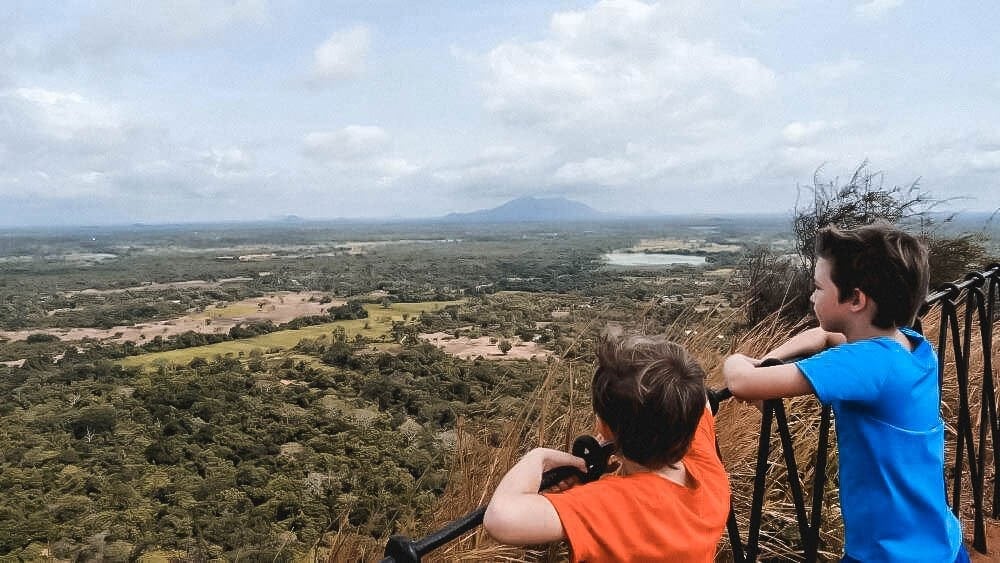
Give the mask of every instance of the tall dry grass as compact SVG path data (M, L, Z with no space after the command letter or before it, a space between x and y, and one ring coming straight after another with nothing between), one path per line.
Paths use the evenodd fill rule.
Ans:
M594 418L589 406L590 358L572 358L573 348L550 366L542 382L525 401L518 416L477 426L460 423L450 483L432 519L401 530L415 538L435 530L487 502L502 475L528 449L541 445L568 450L575 435L590 433ZM708 386L721 388L721 364L727 353L740 352L757 358L806 327L804 323L790 327L773 315L738 337L718 338L735 323L733 318L722 318L709 326L694 323L699 318L692 314L680 317L666 332L672 338L685 345L709 373ZM746 538L756 461L761 414L755 407L727 400L716 416L718 439L725 466L729 472L735 510L744 542ZM795 560L798 537L796 518L788 486L787 473L776 431L772 430L772 445L764 500L760 559ZM428 561L557 561L566 559L564 544L529 549L498 545L479 528L424 558ZM814 477L820 406L812 397L801 397L785 401L801 483L805 484L806 507L811 507L811 484ZM827 465L827 485L824 495L820 559L838 559L842 550L843 532L836 485L837 457L834 433L831 428L830 456ZM958 402L955 363L950 346L943 352L946 358L942 410L947 426L947 466L953 466ZM982 343L977 334L970 345L970 404L973 415L973 434L978 437L983 363ZM925 335L936 346L941 311L934 309L923 319ZM966 477L961 511L965 533L970 537L971 489ZM724 535L717 560L731 560L728 536ZM598 314L577 334L593 334L587 329L602 322ZM992 357L1000 357L1000 337L993 342ZM987 483L992 476L991 458L987 464ZM643 327L641 314L636 326Z

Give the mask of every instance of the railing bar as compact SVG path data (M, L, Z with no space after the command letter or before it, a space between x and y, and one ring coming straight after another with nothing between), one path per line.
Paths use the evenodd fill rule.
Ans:
M775 418L784 456L788 483L790 487L799 528L800 546L804 550L809 531L808 517L806 513L804 496L795 458L795 454L783 401L777 403L775 410Z
M998 289L1000 289L1000 277L991 278L988 293L988 299L986 305L986 322L981 322L982 342L982 347L984 354L984 382L988 382L989 400L989 421L991 429L991 444L994 450L993 461L994 465L993 482L992 510L991 515L994 519L1000 517L1000 487L998 487L998 476L1000 476L1000 457L995 455L998 435L1000 431L1000 423L997 412L997 399L995 383L993 376L992 360L993 324L995 311L994 307L998 297Z
M962 349L957 314L955 303L949 300L945 300L942 305L947 312L947 322L952 338L952 346L956 369L959 388L959 402L956 433L957 433L953 478L952 509L955 516L959 517L962 487L961 489L963 462L962 451L965 446L965 420L962 415L964 403L966 398L962 391L963 387Z
M729 514L727 518L726 526L730 541L730 546L735 563L745 563L745 558L742 540L740 534L733 501L731 496ZM718 441L716 441L716 451L720 461L722 458L721 450Z
M762 517L765 482L770 451L770 441L771 427L775 409L775 405L780 399L764 401L758 447L758 452L748 532L748 540L746 545L745 560L749 563L755 563L759 551L759 540Z
M995 390L992 375L990 352L991 343L990 332L987 328L989 324L986 314L987 310L984 293L978 287L975 291L977 300L977 310L980 322L980 336L984 354L981 393L979 458L978 472L981 483L979 492L980 500L980 511L979 518L983 519L986 486L985 479L986 447L987 427L990 433L990 445L995 448L997 435L996 420ZM996 518L997 504L996 472L1000 466L994 454L993 459L994 473L993 477L992 516ZM976 549L986 554L985 522L984 533L981 544L973 544Z
M978 458L983 452L977 452L973 434L969 390L972 331L972 324L976 311L974 306L977 296L976 288L971 288L966 292L965 299L964 324L962 348L962 366L959 372L960 398L960 417L965 420L967 450L970 478L972 488L974 511L973 536L973 547L982 553L986 553L985 536L985 523L983 517L983 483L984 475Z
M974 278L968 278L959 282L947 284L947 288L929 294L925 300L925 306L930 306L939 300L944 298L970 286L980 281ZM982 272L977 273L984 277L991 277L1000 271L1000 264L993 264Z
M945 368L945 358L947 350L948 338L948 328L947 317L954 314L953 305L950 307L946 306L952 302L945 300L941 305L941 316L939 324L939 332L937 344L938 354L938 375L939 397L943 397L943 388Z
M811 523L804 551L804 556L805 563L813 563L818 559L819 533L822 521L822 507L825 493L826 473L829 445L829 432L831 417L831 405L824 405L821 410L821 414L819 430L819 439L816 456L812 503Z
M747 560L745 555L741 538L734 508L731 502L731 507L729 515L727 519L727 529L730 539L730 545L735 563L746 563Z

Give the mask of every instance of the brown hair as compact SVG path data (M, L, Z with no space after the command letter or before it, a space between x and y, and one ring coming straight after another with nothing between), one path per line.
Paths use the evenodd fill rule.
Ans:
M929 279L928 253L926 247L915 237L896 228L884 221L878 221L869 225L845 231L831 225L820 229L816 241L816 255L830 261L832 280L837 287L840 301L848 300L855 288L861 291L876 303L876 311L871 324L882 329L911 325L927 294Z
M592 399L595 412L615 434L618 450L623 456L653 470L680 461L689 448L706 404L705 375L702 369L683 347L661 336L625 335L620 327L611 325L602 332L597 347L598 366L592 383Z

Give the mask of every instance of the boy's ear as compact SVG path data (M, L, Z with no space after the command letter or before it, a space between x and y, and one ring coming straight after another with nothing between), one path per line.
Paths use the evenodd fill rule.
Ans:
M598 434L600 438L606 441L615 441L616 437L610 428L603 420L600 416L595 416L596 421L595 424L595 429Z
M853 312L859 312L865 309L870 302L867 294L858 288L854 288L847 301L848 304Z

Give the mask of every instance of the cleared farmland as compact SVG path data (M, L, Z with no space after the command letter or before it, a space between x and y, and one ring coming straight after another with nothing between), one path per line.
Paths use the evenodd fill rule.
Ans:
M393 303L388 308L375 304L365 304L364 306L369 315L367 319L335 321L296 329L278 331L254 337L189 348L131 356L120 361L123 366L151 368L163 364L186 364L196 357L209 359L218 356L248 354L255 349L264 352L275 349L288 350L304 339L313 339L329 334L337 327L343 328L349 337L360 334L369 340L378 340L389 333L393 322L404 321L412 324L418 320L421 313L438 310L449 305L462 304L463 300L407 303Z

